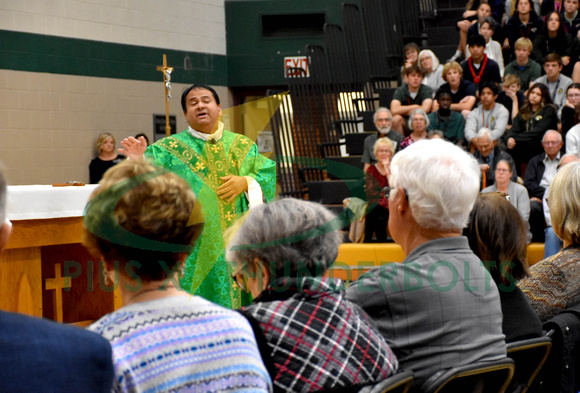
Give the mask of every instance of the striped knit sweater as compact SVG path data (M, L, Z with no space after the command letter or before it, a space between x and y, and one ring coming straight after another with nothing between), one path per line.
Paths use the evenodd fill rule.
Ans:
M252 329L245 318L237 313L212 303L200 297L178 296L134 304L107 315L88 328L110 340L112 347L116 378L113 384L113 392L223 392L227 391L246 392L269 392L272 388L270 378L258 351Z
M529 299L533 309L534 309L543 323L555 316L561 311L580 302L580 246L570 246L560 252L533 265L530 269L530 276L521 280L518 285Z

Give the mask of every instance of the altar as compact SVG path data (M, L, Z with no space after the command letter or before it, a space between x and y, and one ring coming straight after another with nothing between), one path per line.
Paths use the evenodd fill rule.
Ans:
M55 187L48 185L33 185L31 186L9 186L7 194L7 217L12 221L13 229L10 239L4 251L0 256L0 309L52 319L61 322L85 325L120 306L120 299L107 287L103 285L99 270L99 261L89 254L81 244L82 232L82 213L90 195L97 185Z

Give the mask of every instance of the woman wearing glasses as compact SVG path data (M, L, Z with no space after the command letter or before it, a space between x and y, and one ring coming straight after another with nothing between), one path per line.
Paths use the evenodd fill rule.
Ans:
M531 233L529 229L530 201L527 189L523 186L511 180L514 168L513 168L511 163L506 160L501 160L496 164L495 177L495 184L484 189L481 193L494 192L498 191L508 195L510 203L517 209L528 228L527 242L531 242Z
M341 281L322 278L337 256L341 237L339 229L342 225L322 204L288 198L257 206L253 209L233 227L230 233L236 232L228 247L227 258L233 265L235 279L242 289L251 293L255 301L241 310L253 326L265 364L269 366L275 392L308 392L376 383L388 377L397 369L398 363L388 345L363 310L346 299Z

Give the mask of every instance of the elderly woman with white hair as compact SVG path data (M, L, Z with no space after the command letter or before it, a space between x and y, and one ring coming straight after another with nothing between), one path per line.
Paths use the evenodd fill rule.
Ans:
M425 85L429 86L435 93L439 88L439 87L445 83L442 75L443 71L443 65L439 61L435 54L429 49L424 49L419 53L418 60L418 64L420 68L424 71L425 75L422 82Z
M233 227L231 232L236 231L228 247L227 258L233 265L235 279L240 287L254 296L255 302L239 311L247 317L254 328L264 361L268 365L275 392L306 392L333 389L355 385L373 384L386 378L396 371L398 364L388 345L366 313L345 298L341 280L322 279L326 272L336 258L341 237L338 231L342 224L334 215L320 204L289 198L261 205L253 209Z
M542 322L549 320L563 310L580 302L580 162L573 162L562 167L552 181L547 198L554 232L564 243L564 247L560 252L533 265L530 269L530 276L520 281L519 286L528 297L532 306Z
M414 372L414 386L418 387L432 375L442 369L483 361L498 360L506 356L499 292L479 258L474 254L462 233L478 194L479 186L479 168L475 159L460 148L448 142L435 139L417 142L395 155L391 163L390 187L386 191L389 196L389 230L394 240L401 246L407 258L401 263L386 264L369 271L347 288L347 298L358 304L373 318L381 332L397 356L401 367Z
M392 158L395 153L395 148L393 142L387 137L376 140L374 147L374 154L378 161L367 169L365 175L365 191L368 205L365 222L365 243L374 242L387 242L388 201L381 190L389 185L388 179L390 163Z
M408 124L412 132L401 142L400 149L404 149L410 145L422 139L426 139L428 135L427 130L430 123L429 117L427 115L422 109L417 109L412 111L409 117Z

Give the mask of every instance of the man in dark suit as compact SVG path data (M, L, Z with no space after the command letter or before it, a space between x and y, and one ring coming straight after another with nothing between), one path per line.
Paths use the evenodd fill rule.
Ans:
M530 215L529 219L530 229L532 233L532 241L537 242L544 242L544 231L546 224L544 217L543 204L544 193L548 188L553 178L556 174L560 159L563 154L560 152L563 146L563 142L561 134L557 131L553 130L548 130L544 135L542 141L542 146L545 152L531 158L527 166L524 177L524 185L527 189L530 197Z
M507 160L515 168L515 164L513 158L506 152L500 149L497 145L498 142L493 137L490 129L486 128L481 128L476 135L478 139L478 150L473 153L474 156L478 162L483 180L483 174L485 174L486 182L486 187L495 184L495 170L498 162L502 160ZM517 173L514 171L512 175L511 180L515 182L517 179Z
M77 327L63 325L38 318L0 311L0 392L46 392L110 392L114 376L111 349L107 340L96 334ZM4 175L0 171L0 251L6 246L11 230L11 223L6 217L5 207L7 190Z

